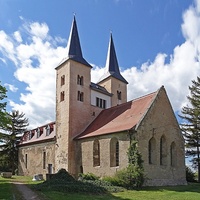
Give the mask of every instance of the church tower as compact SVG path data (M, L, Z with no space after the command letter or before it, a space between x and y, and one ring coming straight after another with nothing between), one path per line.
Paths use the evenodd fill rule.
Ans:
M55 172L62 168L64 168L72 174L76 174L75 151L75 145L73 139L76 135L83 131L90 121L91 119L91 110L90 106L91 98L90 92L91 74L91 65L83 58L75 17L74 17L68 42L67 47L67 56L56 68L56 139L55 168Z
M114 106L127 102L127 85L128 83L121 74L119 70L119 68L117 58L113 41L112 35L111 33L110 38L108 50L106 64L106 72L101 78L98 84L106 88L108 92L112 93L111 103L111 107Z

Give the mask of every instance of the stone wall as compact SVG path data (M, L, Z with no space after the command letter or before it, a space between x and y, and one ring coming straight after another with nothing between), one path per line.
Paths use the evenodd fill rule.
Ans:
M108 92L112 93L113 95L111 99L111 107L127 102L127 84L123 82L122 82L117 79L113 77L110 77L100 82L99 85L101 85L101 86L106 88ZM117 93L117 91L120 91L121 93L121 100L118 100Z
M144 162L145 175L147 176L146 185L179 185L186 184L185 173L185 164L184 145L184 141L176 119L165 91L164 89L161 89L149 111L141 123L137 130L136 138L139 142L138 143L139 150L142 154ZM149 163L149 140L154 137L155 145L155 159L153 163ZM161 141L161 137L165 137L165 143L163 151L165 151L164 157L165 161L161 162L161 147L160 149ZM172 143L174 146L173 152L171 152L171 147Z
M133 132L132 137L138 141L138 148L142 155L144 169L146 178L145 185L182 185L186 184L185 173L184 141L180 129L167 96L165 90L161 88L154 102L147 113ZM128 165L127 151L130 144L130 136L127 131L122 133L109 134L96 137L82 139L77 142L77 158L79 162L77 166L85 173L91 172L99 176L110 176L114 175L116 171L124 168ZM110 140L114 137L119 140L119 167L110 167ZM100 166L93 167L93 143L95 139L99 139L100 149ZM152 164L149 161L149 142L151 138L154 138L155 144L155 157ZM165 141L163 159L164 159L162 164L160 160L160 145L161 137L164 137ZM171 152L171 146L173 143L173 152ZM172 158L173 153L173 160Z
M49 174L49 167L52 167L52 173L56 172L55 171L55 142L47 142L45 143L35 144L23 146L19 147L19 160L18 165L19 163L18 170L19 175L32 176L35 174L43 174L43 176L44 178L48 172ZM46 154L45 157L46 157L44 162L44 154Z
M55 159L56 167L56 171L62 168L64 168L72 174L74 175L77 174L76 169L76 165L75 154L76 150L73 138L82 132L96 117L102 109L91 105L91 91L90 86L91 82L90 75L91 68L80 63L76 62L72 60L69 60L62 64L57 70L56 91L56 135L57 141ZM78 91L84 94L83 101L79 101L77 98ZM83 77L83 85L77 84L77 77L79 76ZM60 101L60 92L64 92L65 96L64 100ZM61 77L65 75L65 83L61 86Z
M88 173L88 172L96 174L98 176L110 176L114 175L116 171L122 169L126 167L128 162L127 154L127 150L130 144L129 136L127 132L123 132L125 133L112 134L104 135L98 137L94 137L86 139L79 140L77 146L80 146L80 153L77 153L78 166L80 170L81 165L84 173ZM110 142L111 138L117 138L119 142L119 166L114 167L110 167ZM93 167L93 143L95 139L99 139L100 151L100 166Z

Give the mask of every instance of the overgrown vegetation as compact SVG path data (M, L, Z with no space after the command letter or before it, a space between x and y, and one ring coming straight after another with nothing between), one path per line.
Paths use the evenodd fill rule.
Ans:
M77 193L96 194L105 194L109 192L116 192L123 191L124 189L119 187L113 186L111 183L97 179L95 180L88 180L88 176L89 177L95 176L91 174L87 176L81 176L83 177L87 177L86 179L79 180L75 180L65 169L62 169L57 173L50 179L42 183L35 186L36 189L44 191L47 190L57 191L65 193Z
M111 177L108 176L103 178L103 180L107 181L114 185L123 187L128 189L139 188L141 187L144 181L144 171L142 163L143 163L142 157L137 147L137 142L133 140L134 141L132 141L127 153L129 162L127 168L117 171L115 175Z
M197 182L195 174L196 173L192 171L191 168L187 167L186 168L186 178L187 182Z
M79 180L92 180L92 181L97 180L100 178L92 173L85 173L87 174L80 173L79 176Z

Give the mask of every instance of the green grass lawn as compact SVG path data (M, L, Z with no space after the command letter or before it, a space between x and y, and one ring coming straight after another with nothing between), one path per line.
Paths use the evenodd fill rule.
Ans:
M111 195L103 195L99 196L95 195L90 195L70 194L64 194L59 192L47 191L43 193L50 199L53 200L59 199L60 200L113 200L200 200L200 184L190 184L187 186L183 186L163 187L147 187L137 191L137 190L128 191L110 194Z
M41 195L42 197L46 196L48 200L58 200L56 199L63 200L200 200L200 184L195 183L185 186L163 187L146 187L140 190L125 191L125 192L116 193L104 195L74 194L64 193L52 191L41 191ZM16 189L11 182L17 181L22 182L29 185L32 188L34 184L38 184L40 182L35 182L31 181L31 177L16 176L12 176L14 177L10 179L7 179L0 177L0 200L9 200L13 199L13 195L14 193L17 198L15 199L20 199L20 195L16 190Z

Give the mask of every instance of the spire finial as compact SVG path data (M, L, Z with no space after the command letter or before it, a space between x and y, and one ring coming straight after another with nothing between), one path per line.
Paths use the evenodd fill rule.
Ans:
M106 66L105 66L107 70L107 73L102 77L100 81L101 81L109 76L112 76L119 80L120 80L125 83L127 84L128 83L123 77L120 72L118 63L116 54L113 40L112 33L110 30L110 38L108 50L106 62Z
M72 59L76 61L84 64L90 67L91 67L87 61L86 62L82 55L82 52L79 38L77 26L75 16L75 12L74 14L74 18L73 20L71 29L70 34L68 41L67 48L67 52L68 58Z

